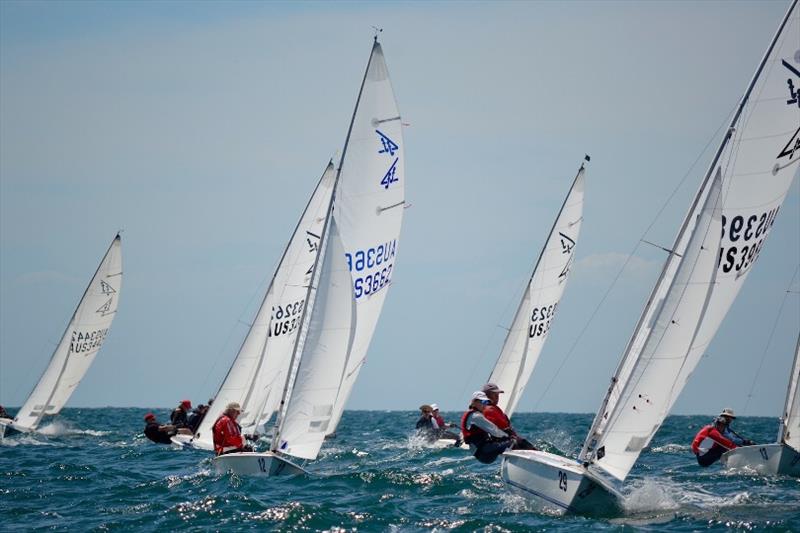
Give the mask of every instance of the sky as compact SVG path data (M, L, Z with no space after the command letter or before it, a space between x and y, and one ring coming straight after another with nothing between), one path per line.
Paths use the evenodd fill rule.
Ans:
M438 402L443 410L461 410L488 376L531 269L584 154L590 154L583 225L571 278L538 365L517 411L595 412L666 256L640 239L670 247L727 122L789 3L785 2L296 2L24 2L0 1L0 403L18 407L32 390L111 238L122 229L124 283L118 315L99 355L68 406L172 406L185 397L201 403L214 394L237 351L289 237L327 161L341 149L377 25L403 121L406 150L406 209L392 288L348 409L415 409L422 403ZM713 415L725 406L747 415L777 416L783 404L800 317L800 185L795 181L755 268L672 412Z

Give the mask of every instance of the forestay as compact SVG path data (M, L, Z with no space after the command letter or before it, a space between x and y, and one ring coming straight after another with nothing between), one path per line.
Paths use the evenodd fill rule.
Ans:
M665 266L619 366L581 452L581 459L592 461L618 479L624 479L644 446L648 443L682 390L728 310L762 248L790 185L797 173L800 156L800 101L797 90L800 85L800 27L795 0L789 10L746 91L725 138L720 146L673 247L673 251ZM697 328L692 324L691 343L675 365L661 366L669 360L659 361L659 348L651 346L653 335L669 337L680 328L668 327L665 334L653 328L664 311L661 307L671 300L668 290L682 265L677 256L688 252L693 221L699 205L707 203L711 190L712 174L715 182L721 180L720 211L721 237L716 255L714 284ZM673 325L688 325L685 319Z
M791 371L785 407L781 420L781 425L779 433L778 442L782 442L790 446L800 452L800 388L797 383L800 382L800 335L798 338L792 370Z
M574 258L574 250L580 230L582 219L585 182L584 178L585 170L582 164L541 252L505 340L501 353L490 376L489 381L497 384L506 393L500 397L500 406L508 416L512 415L535 366L545 342L565 286Z
M256 425L265 422L272 414L282 393L309 283L311 282L311 269L317 257L322 229L331 202L335 173L333 165L329 163L303 213L285 250L252 325L209 410L194 436L193 446L213 450L212 426L230 402L238 402L243 408L238 421L246 431L253 431Z
M78 305L44 373L28 398L19 411L14 424L17 428L34 430L45 416L59 413L90 367L107 336L118 306L122 282L121 238L118 234L113 240Z
M334 215L340 231L347 265L351 273L357 320L353 340L347 356L346 368L333 409L328 432L333 432L337 426L360 369L364 362L393 274L403 213L404 197L404 147L401 121L381 46L376 40L373 46L345 145L340 166L340 182L335 202L337 207Z
M317 457L332 419L334 405L345 368L346 359L353 336L356 316L349 270L344 258L344 249L335 219L332 219L323 246L325 250L315 298L310 303L310 318L304 332L304 338L299 339L297 363L288 389L285 410L281 415L279 428L273 444L273 450L304 459L313 459Z

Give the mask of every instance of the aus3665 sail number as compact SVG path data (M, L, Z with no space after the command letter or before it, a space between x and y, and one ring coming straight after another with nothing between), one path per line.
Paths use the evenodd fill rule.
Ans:
M748 216L736 215L729 220L726 216L722 216L722 235L723 243L720 248L719 257L719 266L724 274L734 270L738 272L749 267L756 259L760 252L767 234L773 225L780 207L778 206L769 211Z

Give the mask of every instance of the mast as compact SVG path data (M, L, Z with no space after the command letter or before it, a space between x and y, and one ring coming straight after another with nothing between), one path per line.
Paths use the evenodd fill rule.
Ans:
M669 255L656 282L624 352L624 355L618 364L600 408L596 414L579 456L579 460L587 464L594 461L595 451L594 447L599 435L598 430L606 419L607 408L615 391L621 396L627 384L629 374L622 376L623 370L627 369L628 360L631 355L634 343L638 340L639 332L643 326L652 315L654 298L662 283L686 245L685 238L686 233L695 216L701 201L707 195L714 171L723 153L734 133L739 120L755 86L795 7L798 0L793 0L762 58L743 95L731 120L724 138L720 144L684 219Z
M800 378L800 333L798 338L786 396L785 406L780 421L778 439L778 443L786 443L787 437L791 437L788 425L789 421L792 417L799 417L800 413L793 412L793 405L796 410L796 399L800 391L798 390Z

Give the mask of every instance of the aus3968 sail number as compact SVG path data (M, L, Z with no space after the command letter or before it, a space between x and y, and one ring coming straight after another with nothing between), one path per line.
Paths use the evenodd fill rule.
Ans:
M396 253L396 239L370 248L345 254L350 272L354 273L353 280L354 295L356 299L376 293L390 283L394 257Z
M738 215L729 219L723 215L722 220L722 233L723 243L720 248L719 257L719 266L724 274L734 270L738 272L749 267L756 259L762 248L765 239L774 222L780 207L780 205L767 212L746 216Z

